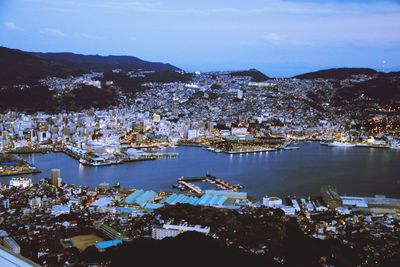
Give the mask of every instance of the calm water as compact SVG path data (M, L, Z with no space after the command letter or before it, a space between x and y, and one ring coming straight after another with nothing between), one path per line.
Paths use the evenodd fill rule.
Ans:
M205 151L199 148L189 147L180 147L168 149L169 152L179 152L181 156L177 159L164 159L101 167L88 167L81 165L75 160L62 153L57 153L21 155L26 159L40 168L43 172L32 177L37 181L41 178L48 177L52 168L61 168L61 175L64 182L94 186L104 181L113 184L118 181L124 186L148 189L160 189L170 191L173 183L181 176L200 176L205 175L207 171L216 176L221 177L234 184L238 183L242 184L250 195L259 198L266 194L280 196L285 196L290 194L303 196L318 194L321 185L332 184L337 186L339 193L351 195L366 195L383 194L393 197L400 197L400 152L386 149L346 148L321 146L317 143L300 144L301 150L238 155L230 155ZM10 178L0 178L0 182L6 183Z

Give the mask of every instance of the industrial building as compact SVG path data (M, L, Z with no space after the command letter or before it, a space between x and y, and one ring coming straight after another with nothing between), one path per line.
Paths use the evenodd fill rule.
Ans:
M119 240L128 241L129 239L121 233L116 230L110 226L106 224L100 223L102 222L98 222L94 224L95 228L102 232L104 235L113 240Z
M185 232L190 231L198 232L203 234L208 235L210 231L210 227L203 227L199 225L191 226L189 226L185 224L181 225L165 224L161 227L157 226L153 226L152 229L152 238L159 240L163 239L167 237L175 237L180 234Z
M345 206L347 206L361 208L366 208L368 207L368 203L366 199L361 197L342 196L341 196L342 204Z
M5 267L9 267L7 266L13 267L17 266L18 267L40 267L39 265L33 262L26 258L14 253L8 249L4 247L0 246L0 266Z
M270 207L274 207L280 205L282 205L282 199L281 199L277 197L270 197L266 196L264 197L263 198L263 206Z
M111 240L98 242L95 244L96 248L100 251L104 251L108 248L115 246L117 246L123 243L123 241L118 239L116 240Z
M328 208L334 209L340 206L342 206L342 200L337 192L336 188L332 186L323 186L320 191L322 197L324 201Z
M224 196L228 198L234 199L245 200L247 199L247 193L245 192L227 191L225 190L205 190L205 194L212 195L220 196Z
M129 195L125 198L125 203L129 205L138 205L142 207L143 207L148 203L152 201L156 198L157 194L155 191L136 190L135 192Z
M5 247L9 249L14 253L16 254L20 254L21 250L20 246L17 243L12 237L6 236L8 237L4 237L2 242Z

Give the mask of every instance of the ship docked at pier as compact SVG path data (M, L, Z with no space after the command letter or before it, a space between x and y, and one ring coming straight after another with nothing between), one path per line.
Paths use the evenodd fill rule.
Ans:
M330 143L328 143L328 146L337 147L353 147L357 146L355 144L344 142L334 141Z
M27 178L21 177L19 178L12 178L9 182L10 187L20 187L24 188L29 187L32 185L32 180L31 178Z

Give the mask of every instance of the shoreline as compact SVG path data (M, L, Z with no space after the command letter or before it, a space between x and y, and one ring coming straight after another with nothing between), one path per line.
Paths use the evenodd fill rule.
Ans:
M36 170L28 171L21 172L17 172L10 174L4 174L0 173L0 177L14 176L23 175L33 175L38 174L43 172L39 169Z

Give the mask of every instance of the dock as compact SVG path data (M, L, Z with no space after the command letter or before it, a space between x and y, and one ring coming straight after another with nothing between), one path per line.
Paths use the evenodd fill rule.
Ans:
M141 156L144 158L147 158L162 159L178 158L179 157L179 153L145 153Z
M239 150L227 151L223 151L224 153L231 154L240 154L251 153L268 152L278 151L278 149L274 148L266 148L264 149L247 150Z
M188 188L188 189L197 193L202 194L202 193L201 189L191 183L196 182L198 182L211 181L223 187L227 190L238 191L240 190L240 187L232 185L224 180L215 176L209 174L205 174L207 175L203 177L183 177L178 179L178 184L181 184ZM196 189L195 191L193 188L194 186Z
M24 147L22 148L6 150L5 153L10 154L33 154L38 153L44 154L50 152L52 152L52 148L48 147L38 148L34 148Z
M220 185L229 190L238 191L239 191L240 188L236 186L230 184L222 179L209 174L207 174L206 177L207 179L211 180Z
M156 158L154 157L147 157L143 158L136 158L131 159L129 158L125 159L120 163L125 163L134 162L143 161L156 160Z
M13 176L30 175L37 174L43 172L39 169L38 168L34 169L25 171L6 173L0 173L0 177Z
M189 190L194 192L200 195L204 194L203 193L203 192L200 188L196 186L191 183L184 180L179 180L178 178L178 183L181 184L189 189Z

